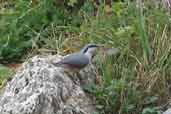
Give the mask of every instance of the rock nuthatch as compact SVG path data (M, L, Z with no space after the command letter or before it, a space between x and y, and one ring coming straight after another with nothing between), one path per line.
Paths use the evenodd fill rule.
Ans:
M53 63L54 66L57 66L66 68L70 69L74 71L78 71L85 67L86 66L90 63L91 63L91 61L94 55L94 53L96 49L97 48L102 46L103 45L93 44L87 44L86 46L82 48L79 52L73 53L66 56L60 61L56 63Z

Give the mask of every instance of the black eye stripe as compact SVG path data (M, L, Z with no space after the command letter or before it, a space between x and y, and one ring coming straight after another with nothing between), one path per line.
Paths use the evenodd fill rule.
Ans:
M83 53L87 52L87 51L89 47L87 47L83 52Z
M90 45L92 46L88 46L91 47L98 47L95 45Z
M98 47L97 45L89 45L83 52L83 53L87 52L87 51L89 48Z

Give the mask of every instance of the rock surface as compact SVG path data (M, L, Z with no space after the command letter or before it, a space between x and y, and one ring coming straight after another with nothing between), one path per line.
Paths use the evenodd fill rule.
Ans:
M56 67L52 65L49 61L54 60L58 61L62 58L59 56L51 56L47 57L35 56L27 62L23 64L22 69L16 73L13 79L9 82L8 82L1 95L0 100L0 114L92 114L95 110L94 105L93 107L93 102L86 93L82 90L82 83L80 83L80 78L77 76L73 76L64 72L64 69L60 67ZM79 74L82 81L83 79L83 84L88 84L95 80L95 75L93 71L94 67L91 65L82 70Z
M165 114L171 114L171 108L170 108L164 112L162 113Z
M171 114L171 109L167 109L169 110L167 110L162 114Z

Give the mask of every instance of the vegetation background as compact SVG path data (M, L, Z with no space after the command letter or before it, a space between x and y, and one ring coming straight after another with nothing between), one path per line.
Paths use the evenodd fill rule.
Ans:
M99 84L93 84L85 87L86 90L96 97L96 102L97 114L160 114L168 105L171 93L171 15L170 10L171 0L11 0L1 0L0 4L0 85L3 86L8 79L15 71L16 67L20 66L20 64L28 58L36 54L45 54L49 53L54 54L58 53L63 54L69 53L77 50L85 44L91 42L104 44L110 47L116 47L120 49L120 55L117 57L109 58L102 64L100 59L97 64L100 66L99 71L103 81Z

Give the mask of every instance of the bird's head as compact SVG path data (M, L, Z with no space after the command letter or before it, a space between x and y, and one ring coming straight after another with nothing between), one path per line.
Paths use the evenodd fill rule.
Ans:
M85 54L86 55L90 58L92 58L96 49L102 46L103 45L95 44L88 44L81 49L81 53Z

